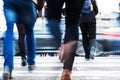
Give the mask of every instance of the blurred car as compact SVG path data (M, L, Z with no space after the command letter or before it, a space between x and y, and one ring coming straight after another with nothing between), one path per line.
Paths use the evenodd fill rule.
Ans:
M104 42L104 46L108 46L109 47L105 47L104 50L105 51L115 51L120 50L120 27L112 28L114 27L108 29L102 33L101 34L102 38L103 36Z
M114 18L111 16L106 18L106 16L101 14L97 16L97 35L96 33L97 41L97 50L96 55L99 55L104 52L120 52L120 26L117 22L116 17ZM51 35L49 30L47 26L47 22L46 18L41 18L41 17L37 19L36 22L34 29L34 31L36 42L36 53L38 54L45 53L45 54L47 53L51 55L52 55L60 50L57 50L56 44L54 40L54 37ZM76 54L79 56L84 56L84 51L82 46L82 42L81 31L79 30L80 31L79 34L79 40L78 47L76 51ZM19 52L18 43L18 33L16 28L14 31L14 36L15 50L15 54L16 56ZM62 33L62 35L64 35L64 31L65 31L64 25L65 21L63 17L61 20L61 22L60 26ZM2 47L3 35L1 35L0 38L0 48L1 50L0 49L1 53Z

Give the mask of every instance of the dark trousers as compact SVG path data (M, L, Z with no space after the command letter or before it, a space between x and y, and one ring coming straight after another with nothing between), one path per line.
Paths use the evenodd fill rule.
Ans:
M24 59L22 58L26 58L25 55L26 57L26 53L25 42L25 38L24 25L19 23L17 23L18 35L19 35L18 40L18 44L21 58Z
M80 39L78 37L78 27L80 14L83 4L84 0L46 0L48 7L48 16L47 14L48 21L48 26L52 34L55 38L55 39L59 47L61 42L61 38L60 23L61 15L62 7L65 2L66 6L66 10L65 23L65 32L64 43L66 43L70 41L76 40ZM64 67L62 68L67 69L68 69L72 70L73 60L74 62L75 52L74 54L72 53L69 54L72 56L69 61L70 62L66 62L64 63Z
M96 23L93 23L90 22L81 24L80 25L82 36L82 40L83 46L85 53L85 58L89 58L90 53L89 49L90 47L90 43L91 41L96 39Z

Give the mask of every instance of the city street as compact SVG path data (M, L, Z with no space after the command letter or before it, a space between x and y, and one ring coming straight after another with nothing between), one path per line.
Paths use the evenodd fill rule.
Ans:
M115 1L110 0L106 0L104 2L101 0L97 0L100 11L98 15L96 17L96 24L97 28L96 31L97 49L94 60L86 61L84 58L84 54L85 56L84 50L82 46L82 39L80 27L79 25L79 41L76 52L76 55L73 67L72 76L72 80L120 80L120 11L119 13L117 12L118 8L118 3L120 4L120 2L117 2L119 0L113 0ZM34 71L30 72L28 70L27 66L23 67L21 65L21 58L18 53L19 53L18 40L18 33L16 23L14 26L14 44L15 52L14 61L13 80L61 80L61 76L63 69L63 63L61 63L57 56L53 53L59 52L58 51L54 38L50 33L49 29L48 28L47 21L45 17L45 14L42 15L42 17L37 18L34 28L34 32L36 43L36 55L37 53L36 60L36 68ZM0 27L0 80L4 80L2 78L4 60L2 55L3 53L3 41L6 28L6 22L4 17L3 8L3 2L4 1L0 0L0 22L1 20ZM60 25L61 31L61 35L65 36L64 35L65 31L65 16L62 15L62 17ZM107 5L103 5L103 3L107 3L105 2L108 1L109 1L110 5L106 4ZM42 12L43 13L44 13L44 8Z
M72 78L72 80L120 80L120 56L110 56L106 57L97 57L92 61L85 61L84 57L76 57L75 60L73 67ZM60 62L57 56L51 57L47 56L45 57L41 57L38 55L37 54L36 61L36 70L32 72L28 72L27 67L23 67L19 64L21 64L21 60L20 57L13 57L15 58L14 62L15 66L15 68L13 72L13 80L60 80L62 71L63 63ZM3 61L3 57L1 55L0 57L0 80L2 80Z

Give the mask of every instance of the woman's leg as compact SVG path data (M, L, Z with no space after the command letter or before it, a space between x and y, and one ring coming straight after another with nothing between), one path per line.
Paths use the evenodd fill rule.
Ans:
M76 50L77 46L77 42L79 39L78 25L79 23L80 14L84 1L85 0L66 0L66 18L65 16L66 24L66 29L64 41L64 45L69 45L70 47L64 49L64 51L65 53L63 54L69 54L69 56L68 60L65 60L63 68L64 69L62 75L62 80L71 80L71 73L74 60ZM69 44L72 43L74 42L74 44L72 45Z
M25 42L25 38L24 25L21 23L17 23L18 34L19 34L18 40L18 44L20 52L20 54L22 61L21 65L24 66L26 66L27 62L26 64L26 53Z
M82 44L84 49L85 55L85 59L89 59L89 53L90 55L89 49L90 43L89 45L89 40L88 33L89 27L87 27L87 23L82 23L84 24L80 24L80 27L82 35Z
M90 56L89 54L90 59L94 59L94 56L96 52L96 23L88 23L89 31L88 29L89 41L90 46L89 44L89 48Z
M3 42L3 56L5 60L4 61L4 66L3 79L7 79L12 75L12 71L14 67L14 63L13 65L14 61L13 63L14 59L13 61L14 57L13 59L14 55L14 51L13 40L13 30L14 24L16 20L16 13L13 9L12 7L11 9L12 5L8 2L4 2L4 14L5 16L7 29L6 30Z
M30 71L34 69L35 63L36 50L35 52L36 48L35 41L34 32L34 28L33 30L36 19L36 15L35 8L33 5L32 1L26 1L28 0L24 1L24 3L23 3L21 8L20 8L22 15L20 14L18 14L22 16L22 19L24 26L26 38L26 48L27 56L28 68Z

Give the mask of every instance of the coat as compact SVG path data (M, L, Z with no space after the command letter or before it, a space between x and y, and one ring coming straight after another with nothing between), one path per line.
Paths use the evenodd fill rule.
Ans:
M80 16L80 24L88 22L91 22L96 23L96 17L95 17L98 13L98 8L97 4L95 0L91 0L93 8L93 9L89 14L85 14L81 13Z

